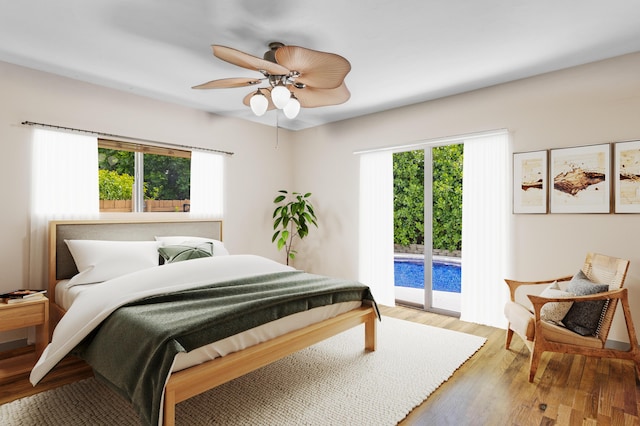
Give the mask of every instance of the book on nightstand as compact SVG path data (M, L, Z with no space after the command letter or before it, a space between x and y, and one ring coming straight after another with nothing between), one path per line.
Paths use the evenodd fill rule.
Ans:
M46 290L19 289L4 294L0 294L0 300L2 303L9 304L35 300L40 299L45 297Z

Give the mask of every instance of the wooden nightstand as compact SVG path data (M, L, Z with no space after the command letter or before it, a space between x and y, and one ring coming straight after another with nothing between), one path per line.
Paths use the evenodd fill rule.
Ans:
M35 326L36 331L35 342L35 351L6 359L0 360L0 381L9 377L24 373L30 371L48 343L49 333L49 302L46 297L31 301L27 301L11 304L0 303L0 331L7 331L26 327Z

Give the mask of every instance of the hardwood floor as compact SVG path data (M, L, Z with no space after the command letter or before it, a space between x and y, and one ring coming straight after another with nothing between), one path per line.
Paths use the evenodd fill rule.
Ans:
M86 378L94 376L92 371L88 365L78 358L72 357L66 357L36 386L32 386L28 378L28 373L5 379L0 382L0 404L2 404L67 384Z
M504 348L505 330L463 322L457 319L407 308L395 307L381 307L383 315L477 335L488 339L484 346L422 404L411 412L400 425L639 425L640 385L636 380L633 363L629 361L603 360L576 355L544 354L534 383L528 383L529 352L521 340L514 336L510 351Z
M401 422L400 426L429 425L640 425L639 415L640 403L640 383L636 382L633 364L629 361L607 360L560 354L544 354L534 384L527 382L529 354L523 343L515 336L510 350L504 350L504 330L464 322L457 319L409 308L380 306L383 315L486 337L486 344L422 404L415 409ZM82 361L71 358L63 360L35 389L24 375L0 383L0 404L53 388L91 376L91 371ZM447 342L434 342L435 349Z

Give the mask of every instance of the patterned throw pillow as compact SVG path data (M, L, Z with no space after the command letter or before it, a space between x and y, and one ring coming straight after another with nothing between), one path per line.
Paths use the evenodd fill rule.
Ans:
M553 323L559 324L573 305L572 301L568 302L549 302L542 306L540 313L541 319ZM539 296L550 298L571 297L575 294L561 290L556 280L546 288Z
M588 301L584 302L575 302L565 316L562 321L565 327L583 336L590 336L595 335L605 303L605 301ZM579 271L572 279L568 285L567 291L579 296L589 295L609 291L609 286L605 284L598 284L590 281L582 271Z
M213 243L207 242L192 246L188 245L172 245L159 247L158 251L161 257L164 259L165 263L170 263L205 257L211 257L213 254Z

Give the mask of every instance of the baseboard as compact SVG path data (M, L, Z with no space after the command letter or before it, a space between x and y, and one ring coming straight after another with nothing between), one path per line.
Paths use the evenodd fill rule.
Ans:
M612 349L620 351L628 351L630 348L630 344L626 342L622 342L613 340L607 340L605 344L606 349L607 348Z
M28 342L26 338L22 339L11 341L0 343L0 352L3 352L12 350L28 346Z

